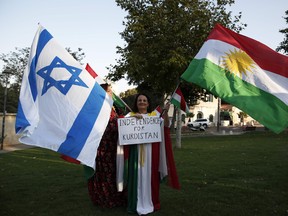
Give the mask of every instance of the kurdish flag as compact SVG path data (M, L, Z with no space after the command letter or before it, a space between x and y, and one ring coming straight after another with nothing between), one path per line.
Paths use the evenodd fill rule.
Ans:
M206 89L227 102L237 107L248 114L262 124L276 133L279 133L288 127L288 57L274 51L265 45L257 41L242 35L236 33L218 24L217 24L210 34L200 50L181 77L185 81L194 83Z
M113 101L93 78L65 49L60 46L48 31L39 25L32 44L28 63L23 75L15 127L17 134L22 134L20 142L25 144L37 146L49 149L70 157L90 167L95 168L95 160L98 146L105 130L109 119Z
M180 88L178 87L173 94L171 98L171 103L182 110L183 111L187 113L189 113L189 109L186 102L184 97Z

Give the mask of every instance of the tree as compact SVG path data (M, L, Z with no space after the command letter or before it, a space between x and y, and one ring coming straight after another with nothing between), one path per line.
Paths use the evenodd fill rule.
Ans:
M30 47L20 48L15 47L15 51L10 52L6 54L0 54L0 58L4 63L4 64L0 78L0 107L3 107L4 93L5 87L7 84L7 94L9 99L7 101L7 106L6 108L7 112L16 112L17 110L19 96L22 79L23 74L29 59ZM65 49L78 61L82 64L81 61L85 58L85 54L81 48L79 48L75 52L69 47Z
M284 28L286 29L279 30L279 32L284 34L285 38L284 39L276 49L277 52L282 51L283 51L284 54L288 54L288 28ZM283 18L285 19L287 24L288 24L288 10L285 11L286 17Z
M134 89L129 89L124 92L121 92L120 95L121 98L126 98L132 95L134 95L138 93L136 88L132 88Z
M12 83L12 82L16 84L18 88L18 92L20 89L22 78L23 73L29 59L30 48L27 47L23 48L18 48L17 46L13 52L12 51L7 54L0 54L0 58L4 63L3 71L1 72L7 71L5 79L8 78L8 83ZM2 79L1 81L2 85L4 85L4 81Z
M162 97L166 94L171 94L179 82L179 77L187 67L202 45L215 23L220 23L238 32L242 30L245 24L240 23L241 13L232 19L231 12L226 12L225 6L233 4L235 0L220 0L216 1L206 0L184 0L180 1L170 0L116 0L118 6L127 11L126 22L124 22L125 30L120 34L126 43L123 47L117 46L117 52L120 56L115 65L110 65L109 69L108 78L114 81L118 81L122 78L126 77L129 84L138 85L137 89L140 91L144 89L149 90L150 95L156 93ZM190 85L190 89L196 86Z
M67 47L66 49L73 57L75 59L79 62L80 62L81 65L83 65L82 60L86 58L84 57L86 57L84 52L82 48L77 48L77 51L73 51L70 47Z
M132 88L134 89L129 89L124 92L121 92L119 96L123 99L121 100L124 100L125 103L132 109L132 108L134 105L134 103L135 97L138 92L136 88ZM126 111L130 111L128 110L126 109Z

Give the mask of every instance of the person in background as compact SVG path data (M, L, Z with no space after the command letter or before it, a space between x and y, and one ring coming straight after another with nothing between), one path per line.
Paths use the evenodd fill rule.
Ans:
M159 191L160 187L160 178L159 167L161 163L162 156L161 155L161 143L150 143L129 145L125 145L124 152L128 148L129 155L127 156L128 164L127 188L128 194L128 203L127 209L129 213L136 213L139 215L144 215L160 209ZM157 112L151 110L150 103L151 105L150 98L145 94L138 94L135 99L134 103L133 112L128 113L125 117L135 117L139 119L150 116L157 116ZM168 111L171 103L167 103L164 108L164 112L162 117L163 121L165 127L169 127Z
M117 121L118 115L113 106L111 111L110 118L106 129L102 137L101 141L97 150L96 163L96 169L94 175L88 179L88 189L91 200L95 205L100 206L106 208L111 208L121 206L126 206L127 200L124 192L118 192L116 182L116 160L117 154L118 136L118 132ZM112 97L113 93L110 84L104 83L106 84L101 84L102 88Z

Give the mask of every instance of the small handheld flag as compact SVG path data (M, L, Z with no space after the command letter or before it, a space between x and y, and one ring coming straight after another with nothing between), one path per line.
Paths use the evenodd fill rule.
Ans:
M171 97L171 103L175 105L175 106L179 108L186 113L189 113L189 109L186 102L181 90L180 87L177 87L177 88Z

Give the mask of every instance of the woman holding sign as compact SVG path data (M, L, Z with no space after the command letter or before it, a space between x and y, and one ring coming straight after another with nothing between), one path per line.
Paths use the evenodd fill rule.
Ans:
M165 148L162 142L155 143L149 143L129 145L124 147L129 149L129 154L126 159L128 158L128 174L127 178L128 200L128 212L133 213L137 213L140 215L144 215L160 209L159 191L160 183L160 178L167 175L166 158ZM159 116L159 113L155 111L151 111L150 104L150 100L148 96L144 94L137 94L134 104L133 112L128 113L127 117L135 117L138 119L145 118L151 116ZM167 112L164 112L162 125L169 127L169 120ZM164 110L168 111L170 103L165 105Z

